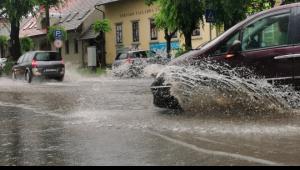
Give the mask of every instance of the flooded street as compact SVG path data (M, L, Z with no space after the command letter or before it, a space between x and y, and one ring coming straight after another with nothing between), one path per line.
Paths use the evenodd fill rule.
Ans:
M251 114L209 113L203 114L187 113L157 108L152 103L153 97L149 88L154 79L149 78L135 79L119 79L107 77L101 78L86 78L79 81L67 80L63 83L53 82L35 82L29 85L21 81L14 82L6 78L0 78L0 165L300 165L300 114L297 110L286 113Z

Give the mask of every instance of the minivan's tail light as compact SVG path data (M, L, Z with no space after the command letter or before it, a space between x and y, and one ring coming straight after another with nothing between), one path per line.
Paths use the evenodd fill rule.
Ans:
M62 66L63 65L65 64L63 58L61 61Z
M38 61L34 60L32 62L32 68L37 68L38 66L37 62Z

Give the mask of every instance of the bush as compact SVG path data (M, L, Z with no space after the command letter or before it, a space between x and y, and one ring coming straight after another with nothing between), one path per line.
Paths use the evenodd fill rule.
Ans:
M175 53L175 58L179 57L187 52L187 51L182 48L179 48L177 51L176 55Z
M34 43L32 39L28 37L20 39L21 48L23 53L26 52L31 51L34 47Z
M4 75L9 76L12 74L12 67L13 67L15 62L11 60L8 60L6 63L5 67L3 68L2 73L0 70L0 75Z

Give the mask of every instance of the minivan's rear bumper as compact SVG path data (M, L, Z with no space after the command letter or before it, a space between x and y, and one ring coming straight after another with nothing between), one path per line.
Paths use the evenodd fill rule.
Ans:
M63 67L59 68L52 69L42 68L33 68L32 71L32 75L35 77L44 77L55 78L59 78L64 77L65 73L65 68Z

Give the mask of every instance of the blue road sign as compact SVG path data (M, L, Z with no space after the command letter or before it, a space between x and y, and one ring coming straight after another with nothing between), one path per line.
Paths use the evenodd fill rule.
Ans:
M55 39L57 40L61 40L63 36L63 32L60 30L56 30L55 33Z
M206 22L209 23L214 23L215 21L215 14L216 14L214 10L210 9L207 9L205 14Z

